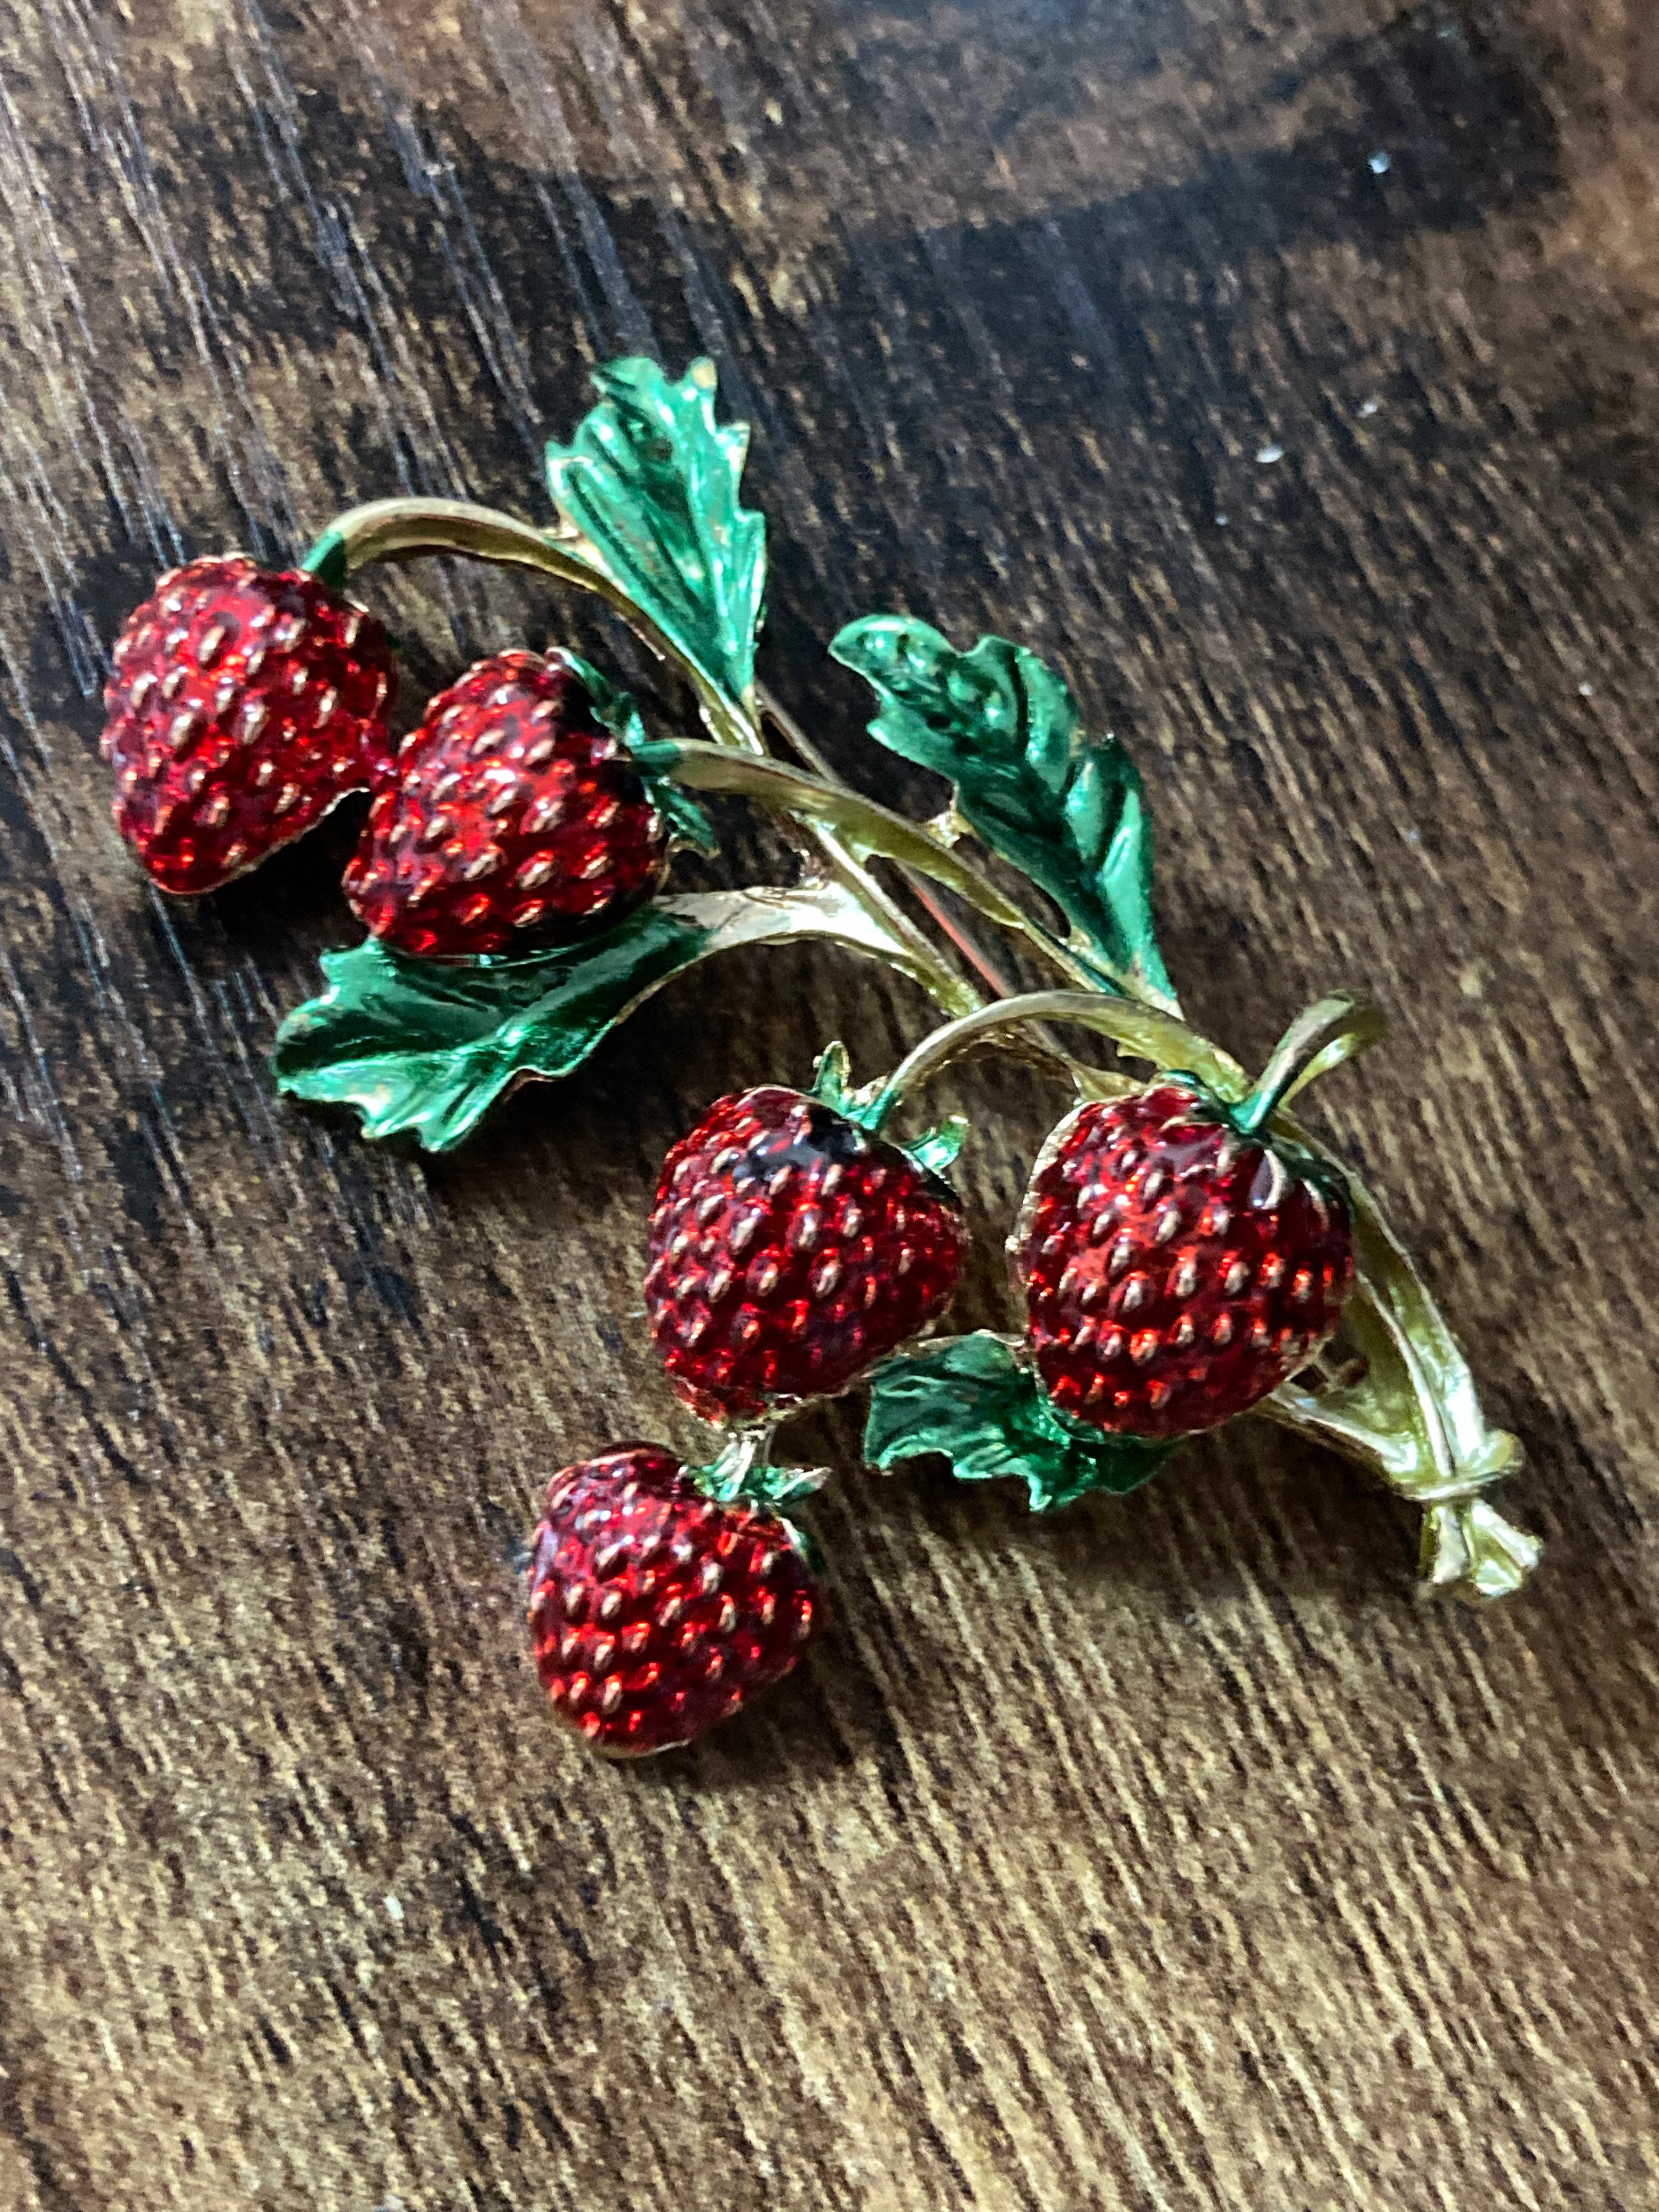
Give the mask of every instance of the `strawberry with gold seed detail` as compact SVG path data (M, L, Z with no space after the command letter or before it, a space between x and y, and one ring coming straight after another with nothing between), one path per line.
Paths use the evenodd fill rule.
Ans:
M210 892L310 830L340 799L383 774L391 750L386 722L396 671L386 634L372 617L308 574L262 570L246 555L200 559L163 577L127 623L114 647L101 749L115 771L114 820L121 834L160 887L178 895Z
M812 1094L771 1085L723 1099L669 1152L658 1188L649 1238L646 1297L652 1334L677 1393L696 1412L713 1421L755 1417L845 1389L860 1373L942 1315L954 1293L969 1242L962 1207L944 1174L964 1133L958 1121L903 1148L878 1136L880 1095L847 1090L845 1052L837 1045L823 1054Z
M1229 1104L1192 1077L1176 1073L1123 1100L1083 1104L1050 1135L1035 1170L1009 1251L1027 1309L1027 1351L1050 1402L1060 1413L1113 1435L1166 1440L1213 1427L1254 1405L1305 1364L1334 1331L1354 1275L1350 1202L1340 1171L1269 1123L1285 1091L1318 1071L1309 1045L1328 1037L1318 1007L1294 1025L1248 1098Z
M536 1666L556 1715L601 1753L635 1757L682 1745L737 1714L757 1692L788 1675L822 1622L824 1604L807 1540L777 1508L817 1484L817 1474L755 1467L752 1437L708 1468L687 1468L666 1446L623 1443L554 1477L533 1541L528 1615Z
M672 826L666 809L634 766L619 730L631 717L631 704L573 654L556 650L544 656L514 650L478 663L429 703L421 725L404 740L394 772L375 795L363 842L344 878L349 898L371 933L404 952L435 958L529 951L605 929L655 890L667 866Z

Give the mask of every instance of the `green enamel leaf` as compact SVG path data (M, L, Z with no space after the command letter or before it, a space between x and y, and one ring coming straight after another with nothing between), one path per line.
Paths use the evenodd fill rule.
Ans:
M596 370L592 380L601 401L583 418L568 447L550 442L546 460L551 494L568 525L582 535L610 577L627 592L720 690L741 701L753 684L755 638L761 621L766 570L764 519L739 504L738 489L750 436L746 423L716 424L714 408L717 377L712 362L699 360L675 383L649 360L633 357Z
M707 933L657 906L647 905L598 939L521 959L462 964L422 960L395 952L372 938L352 950L323 955L326 991L289 1016L278 1031L272 1062L279 1088L307 1100L349 1104L360 1112L365 1136L378 1139L408 1131L432 1152L447 1151L465 1139L495 1099L526 1076L558 1079L571 1073L637 1000L707 951Z
M371 939L352 950L323 956L327 990L289 1015L279 1030L271 1060L279 1088L301 1098L355 1107L370 1139L411 1132L427 1150L447 1152L463 1141L495 1098L526 1076L557 1079L570 1073L646 998L696 962L745 944L775 943L803 936L829 938L858 951L879 952L883 946L857 902L838 885L823 882L789 890L770 888L688 896L645 905L601 937L527 957L453 963L407 957Z
M1036 655L1000 637L985 636L964 654L933 627L906 617L871 617L848 625L830 646L833 656L866 678L882 702L870 733L899 756L951 780L956 810L978 836L1053 898L1071 923L1070 948L1108 987L1176 1011L1177 1002L1158 948L1151 902L1152 836L1137 769L1116 739L1084 734L1066 685Z
M981 1331L965 1337L935 1340L885 1363L873 1372L864 1449L867 1462L884 1470L904 1460L935 1453L948 1458L959 1480L1021 1478L1027 1483L1032 1510L1054 1510L1097 1488L1121 1496L1143 1485L1176 1446L1086 1432L1060 1419L1006 1339Z

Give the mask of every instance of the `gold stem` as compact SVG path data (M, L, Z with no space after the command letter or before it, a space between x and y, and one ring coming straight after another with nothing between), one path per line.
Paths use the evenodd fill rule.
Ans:
M1343 992L1332 994L1303 1011L1285 1031L1249 1097L1239 1106L1234 1118L1240 1133L1252 1137L1266 1128L1279 1109L1313 1080L1379 1041L1387 1025L1384 1015L1372 1002L1357 994Z
M878 1120L913 1091L964 1055L983 1045L1006 1042L1002 1032L1046 1021L1074 1023L1111 1038L1124 1054L1164 1068L1180 1068L1194 1075L1224 1101L1240 1099L1249 1087L1243 1068L1228 1054L1170 1015L1098 992L1055 991L1026 994L981 1008L932 1032L900 1063L882 1090L875 1112Z
M919 870L902 863L894 864L910 896L989 990L994 999L1013 996L1018 986L957 921L933 892ZM757 684L754 693L760 714L781 732L790 748L823 782L840 791L849 788L801 725L766 686Z
M674 740L671 773L678 783L690 788L738 795L801 822L826 823L840 835L857 860L877 855L941 883L999 926L1030 941L1059 972L1073 982L1087 983L1088 971L976 867L908 817L901 816L841 784L801 772L774 759L734 755L729 748ZM1010 987L998 981L1005 997Z

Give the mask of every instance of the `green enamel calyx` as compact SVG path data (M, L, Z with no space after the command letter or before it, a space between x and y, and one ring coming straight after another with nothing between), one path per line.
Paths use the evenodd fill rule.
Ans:
M1214 1122L1228 1129L1244 1142L1269 1148L1291 1177L1309 1182L1326 1199L1346 1203L1347 1179L1335 1161L1279 1127L1268 1131L1259 1116L1252 1121L1244 1112L1245 1101L1229 1101L1189 1070L1170 1069L1160 1071L1146 1088L1158 1090L1169 1085L1188 1091L1194 1097L1196 1118Z
M851 1083L850 1057L845 1045L838 1040L827 1046L816 1063L810 1095L870 1134L878 1133L895 1100L884 1078L854 1088ZM944 1181L960 1153L970 1126L965 1117L954 1115L896 1147L925 1175Z
M676 750L672 741L659 743L648 739L634 696L581 656L567 647L552 648L545 658L564 663L580 680L591 697L595 717L624 750L653 802L681 842L708 855L718 850L714 833L705 812L668 772Z
M987 1331L959 1338L935 1340L896 1357L874 1370L864 1444L867 1463L885 1470L912 1458L936 1454L947 1459L959 1480L1024 1480L1032 1510L1048 1512L1096 1490L1124 1495L1147 1482L1176 1446L1174 1443L1112 1437L1071 1421L1052 1405L1011 1340Z
M769 1457L772 1433L769 1424L733 1431L713 1462L684 1465L684 1473L709 1499L724 1505L748 1505L774 1517L783 1538L814 1572L823 1571L823 1556L810 1533L784 1511L823 1487L830 1472L827 1468L772 1465Z

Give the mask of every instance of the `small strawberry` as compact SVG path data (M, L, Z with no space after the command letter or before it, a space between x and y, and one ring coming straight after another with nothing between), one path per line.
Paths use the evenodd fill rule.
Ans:
M845 1056L838 1046L824 1055L815 1094L769 1085L722 1099L668 1154L656 1194L645 1286L652 1333L676 1391L696 1412L713 1421L751 1416L842 1390L867 1366L940 1316L953 1296L969 1240L960 1203L941 1174L961 1142L960 1123L903 1150L873 1133L878 1111L869 1097L844 1088Z
M537 1668L559 1717L604 1753L635 1757L685 1743L737 1713L756 1692L789 1674L821 1620L824 1603L803 1538L775 1505L813 1484L814 1477L747 1471L747 1455L733 1468L687 1469L665 1446L629 1442L555 1475L533 1541L528 1614Z
M1348 1201L1339 1176L1311 1156L1257 1133L1256 1122L1178 1076L1115 1103L1084 1104L1052 1133L1037 1163L1010 1249L1027 1305L1027 1346L1049 1401L1063 1414L1115 1435L1165 1439L1212 1427L1251 1406L1299 1369L1334 1329L1354 1273Z
M429 702L421 725L402 742L395 773L375 795L363 842L344 878L350 902L372 933L406 953L445 957L534 950L606 928L653 893L666 870L675 799L637 772L623 736L639 730L629 701L574 655L556 650L544 656L514 650L481 662Z
M163 577L129 620L114 647L101 750L116 769L115 824L155 882L170 893L210 892L311 829L343 796L374 781L390 754L386 715L396 676L391 647L379 623L306 573L263 571L244 555L200 559Z

